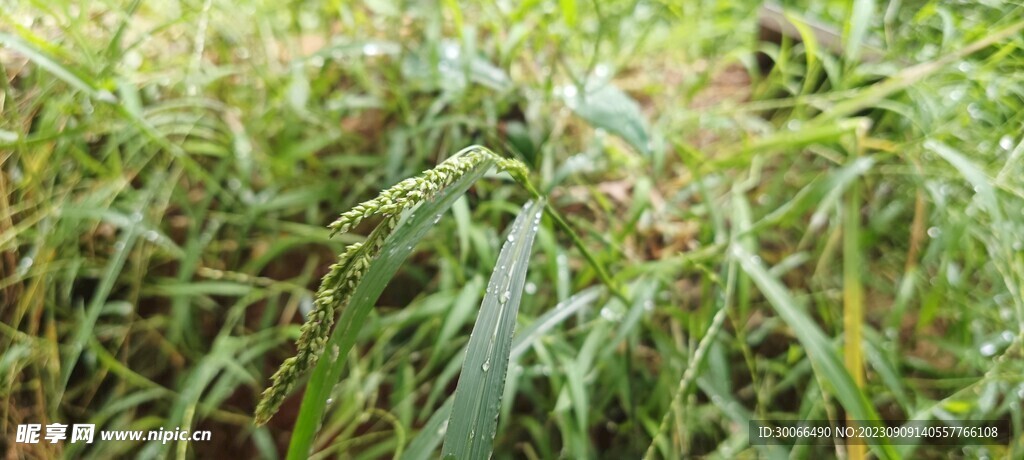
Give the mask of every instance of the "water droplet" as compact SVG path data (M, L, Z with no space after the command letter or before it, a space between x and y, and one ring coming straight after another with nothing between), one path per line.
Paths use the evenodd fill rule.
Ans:
M326 401L326 405L330 406L331 405L333 404L334 400L333 398L328 398Z
M654 307L654 303L653 300L647 299L643 304L643 306L644 310L649 311L653 311Z
M966 93L964 89L960 88L956 88L949 93L948 98L953 102L957 102L963 99Z
M436 224L441 220L442 216L442 214L437 214L434 219L433 222L435 224Z
M578 92L577 88L573 85L567 85L562 88L562 93L565 98L574 98Z
M940 236L941 234L941 229L937 228L939 227L930 227L927 231L928 236L932 238L936 238Z
M980 352L983 356L987 357L991 357L996 353L997 349L996 345L992 343L984 343L980 348Z
M511 296L511 292L506 290L507 291L503 292L499 300L501 304L507 303Z
M16 271L19 276L24 276L28 271L33 264L34 263L34 259L30 257L23 257L19 262Z
M532 295L536 293L537 292L537 288L536 284L532 282L527 282L524 287L524 290L527 294Z
M130 217L133 222L141 222L143 219L143 214L137 211L132 213Z
M616 322L619 320L619 315L615 311L608 307L605 307L601 309L600 313L603 318L609 321Z
M469 439L472 440L475 438L475 430L471 430L471 432L469 434Z
M1000 139L999 144L1001 148L1008 151L1013 148L1013 138L1009 135L1005 135Z
M815 230L823 228L827 224L828 220L827 216L822 213L817 213L817 212L812 215L811 223L810 221L810 227Z
M507 238L508 243L509 242L513 242L515 238L513 234L509 234Z
M373 43L368 43L363 46L362 52L366 56L376 56L382 53L379 46Z
M459 45L449 44L444 46L444 56L448 59L453 60L458 58L460 54L460 50L458 46Z
M125 246L125 243L122 241L117 241L113 246L115 250L119 251L124 250Z
M158 239L159 235L157 231L151 230L150 230L144 233L144 237L147 241L154 242Z
M960 269L959 264L955 263L951 263L947 265L946 275L947 281L951 285L958 285L960 280Z
M490 360L488 359L482 364L481 369L484 372L488 372L490 368Z
M447 420L446 419L438 429L437 433L439 436L443 436L446 433L448 426L449 421Z
M977 103L972 103L968 105L967 110L969 114L973 119L977 119L982 117L983 112Z

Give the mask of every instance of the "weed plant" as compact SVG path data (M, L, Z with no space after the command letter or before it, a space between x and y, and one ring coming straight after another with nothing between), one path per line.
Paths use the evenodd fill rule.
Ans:
M757 2L648 2L337 2L57 0L6 2L0 15L0 451L14 458L251 458L630 458L873 457L882 458L1022 458L1024 438L1024 9L1014 2L783 2L787 12L837 24L835 47L797 19L797 36L774 44L757 41ZM996 443L761 446L750 442L749 421L758 419L843 420L996 420L1009 441ZM15 443L18 424L94 423L98 430L210 429L213 442Z

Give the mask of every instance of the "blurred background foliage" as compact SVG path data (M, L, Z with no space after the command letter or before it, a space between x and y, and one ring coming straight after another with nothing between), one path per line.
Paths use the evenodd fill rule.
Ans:
M287 444L300 396L294 395L267 427L253 428L250 414L271 372L289 355L320 278L344 244L360 240L359 231L330 241L325 225L356 203L476 142L523 161L597 258L631 294L631 306L597 290L596 272L547 218L541 227L520 313L520 331L557 304L584 290L585 301L511 364L495 446L496 458L624 458L651 451L658 456L775 456L780 451L749 445L746 422L751 418L842 419L845 409L832 393L833 375L808 359L807 336L790 318L812 321L837 348L853 323L863 327L864 392L883 418L1002 419L1014 429L1010 446L898 446L904 456L1021 456L1024 299L1024 9L1013 1L785 2L786 11L835 24L835 44L807 32L775 42L759 40L758 1L367 1L15 1L0 8L0 192L0 386L2 442L16 457L214 456L277 457ZM317 457L376 458L401 454L454 387L471 324L508 223L529 196L503 176L483 180L440 221L386 290L354 348L317 442ZM97 424L99 429L153 429L179 426L212 431L214 443L13 444L14 426L50 422ZM795 455L837 454L835 446L802 446ZM693 355L704 337L710 346L702 364ZM781 299L761 294L781 286Z

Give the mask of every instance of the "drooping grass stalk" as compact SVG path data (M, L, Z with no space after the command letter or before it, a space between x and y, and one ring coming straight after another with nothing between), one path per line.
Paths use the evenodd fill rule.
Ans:
M602 283L608 288L610 293L617 298L627 304L631 303L628 297L621 290L616 283L610 276L604 267L593 255L587 248L580 237L555 208L548 203L545 209L546 213L554 219L555 223L569 235L573 243L581 252L587 261L596 272Z
M345 302L364 272L369 262L370 257L362 251L363 243L356 243L349 246L344 253L340 254L338 262L332 265L329 272L324 277L314 303L315 309L310 313L306 323L302 326L300 336L297 342L297 355L287 359L272 377L272 385L265 390L257 407L255 421L257 425L266 423L293 388L301 375L314 365L325 348L326 340L334 321L334 311Z
M737 263L733 261L729 263L726 283L721 292L717 304L718 309L706 332L700 341L681 379L673 397L670 408L664 414L656 432L643 458L647 460L655 458L655 454L658 444L666 434L671 423L672 415L681 410L685 397L696 378L702 364L711 346L717 338L728 314L735 288L735 282L737 270Z
M286 360L271 378L272 384L264 391L255 413L255 424L264 424L272 417L303 375L315 365L324 352L338 310L344 308L373 260L377 258L385 241L393 232L398 224L401 213L431 199L458 179L487 160L494 160L500 168L515 176L525 177L525 166L518 162L502 158L487 149L475 146L463 150L436 167L418 176L404 180L382 192L376 198L359 204L329 225L333 235L346 232L365 219L380 214L385 218L370 234L364 242L352 244L341 254L323 278L314 303L315 307L302 327L295 356Z

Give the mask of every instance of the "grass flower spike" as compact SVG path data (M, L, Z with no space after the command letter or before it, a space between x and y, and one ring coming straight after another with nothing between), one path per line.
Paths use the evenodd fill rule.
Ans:
M453 156L436 167L413 178L406 179L379 194L376 198L359 204L329 225L333 235L346 232L371 215L386 216L363 242L349 245L322 280L314 302L314 309L309 315L296 343L296 356L286 359L271 378L271 386L264 391L255 413L256 425L265 424L277 411L284 400L304 374L315 365L323 353L335 319L336 312L344 307L372 261L378 254L385 241L398 224L401 213L431 198L460 177L482 164L485 159L494 159L499 169L509 172L517 180L525 179L526 167L518 161L505 159L481 147L470 147Z

